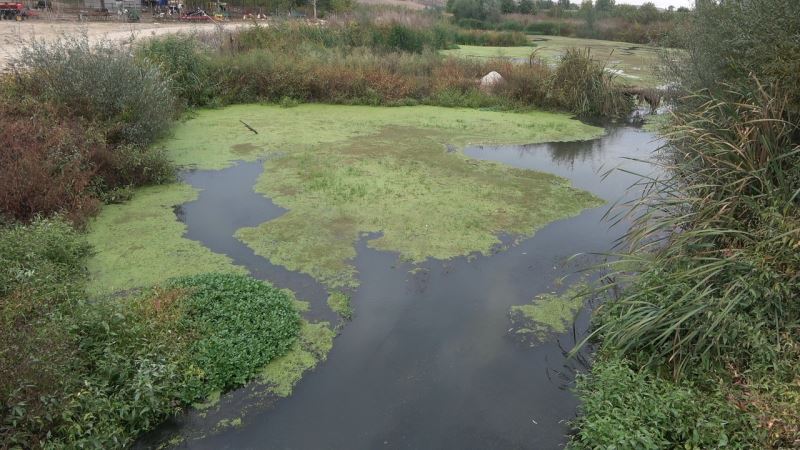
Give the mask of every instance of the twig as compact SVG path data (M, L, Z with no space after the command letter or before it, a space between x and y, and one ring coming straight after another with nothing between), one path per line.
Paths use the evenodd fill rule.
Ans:
M240 119L240 122L247 128L255 134L259 134L258 131L257 131L249 125Z

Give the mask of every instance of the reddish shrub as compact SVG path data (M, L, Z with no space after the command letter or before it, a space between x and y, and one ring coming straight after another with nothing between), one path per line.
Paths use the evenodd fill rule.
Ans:
M85 123L59 115L50 107L38 103L23 101L18 104L7 102L0 103L0 210L3 215L26 222L38 214L46 215L61 212L77 223L97 209L98 202L91 193L91 186L96 170L92 161L108 151L102 136L91 131Z

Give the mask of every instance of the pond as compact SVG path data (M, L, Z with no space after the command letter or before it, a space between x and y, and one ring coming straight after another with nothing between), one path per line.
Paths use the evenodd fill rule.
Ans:
M169 422L139 442L141 448L168 442L184 448L340 448L344 449L401 448L560 448L568 440L569 421L575 417L577 402L570 390L579 362L564 355L587 332L589 307L581 309L569 330L532 344L514 333L508 315L513 306L526 304L539 294L562 291L581 277L576 272L597 260L589 255L566 261L571 255L608 252L624 231L624 225L612 228L601 219L609 206L594 202L590 208L537 228L533 237L505 235L487 252L471 252L465 256L417 261L401 258L404 246L393 252L372 245L381 233L359 232L351 262L359 283L347 291L352 295L353 319L342 324L327 359L301 379L287 398L271 395L258 382L223 396L213 407L189 412ZM262 278L289 289L310 303L307 320L338 321L325 303L329 287L322 278L271 263L236 236L238 231L286 216L287 210L253 188L270 175L270 163L242 161L221 170L195 170L184 173L182 179L200 193L174 210L185 227L185 236ZM620 165L634 172L649 172L648 164L626 158L647 159L659 144L651 133L633 128L610 128L605 136L585 141L522 145L468 145L461 150L469 159L498 161L506 165L556 174L609 203L621 199L639 177L622 171L604 172Z

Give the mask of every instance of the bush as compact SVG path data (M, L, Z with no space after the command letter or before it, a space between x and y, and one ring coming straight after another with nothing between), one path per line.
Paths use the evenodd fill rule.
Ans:
M0 211L9 218L25 221L30 220L39 214L50 215L62 212L78 223L97 210L98 202L93 196L91 186L98 170L92 161L109 156L107 147L100 131L80 120L63 116L51 106L22 98L17 102L0 101L0 120L3 124L0 134Z
M578 390L582 400L581 410L582 416L576 424L580 430L573 436L569 447L574 449L619 448L653 449L674 448L719 448L746 449L759 447L762 438L753 421L727 402L721 395L702 392L688 384L679 384L631 369L627 361L611 359L594 364L590 375L578 376Z
M606 71L605 67L591 59L590 50L568 49L556 69L552 82L553 95L556 99L557 104L565 106L569 110L582 117L608 117L617 118L626 116L632 108L631 99L620 94L614 85L613 75Z
M521 46L530 45L524 34L517 32L472 31L459 31L455 36L456 43L464 45L495 46Z
M246 276L227 274L206 274L173 280L168 284L169 288L185 290L188 296L182 301L183 315L180 321L180 327L198 338L189 347L190 364L202 374L203 385L183 393L184 400L191 401L214 390L224 390L244 384L265 365L275 358L284 354L292 346L299 331L300 322L299 315L293 305L293 297L286 291L277 289L266 283Z
M75 349L68 328L54 319L82 293L83 261L90 249L84 238L64 221L57 219L36 219L29 225L10 225L0 228L0 356L0 399L0 447L28 447L45 439L60 417L58 412L74 366Z
M3 327L0 331L0 350L5 355L0 366L0 392L3 396L0 446L99 447L127 447L137 435L152 428L188 404L207 398L212 392L226 390L244 384L267 363L289 350L299 333L299 319L291 294L243 275L209 274L172 280L164 286L140 294L90 301L80 300L81 263L86 251L86 245L65 222L38 222L31 226L13 228L0 234L0 248L10 259L2 261L5 274L29 273L58 274L60 270L51 266L64 265L70 276L54 284L62 290L34 291L19 288L1 296ZM70 298L52 305L53 293L70 291ZM53 280L28 279L18 285L45 285ZM28 263L31 258L47 263ZM20 238L25 246L13 241Z
M800 45L796 37L800 32L800 2L793 0L776 0L760 2L736 0L723 2L700 2L698 12L692 15L693 23L685 32L683 43L688 52L672 54L666 61L672 68L672 75L689 91L707 89L715 93L721 93L731 85L738 91L745 89L754 92L759 89L752 80L756 79L765 86L772 86L788 97L787 111L796 116L800 113Z
M197 39L193 36L171 35L162 38L146 40L137 50L137 56L147 64L157 66L169 81L170 80L172 89L176 96L186 101L189 106L202 106L210 104L213 96L214 81L209 75L207 57L199 47Z
M100 206L98 199L109 198L107 194L129 186L164 182L172 179L174 169L162 151L125 144L114 149L107 144L101 127L62 113L51 105L22 97L13 102L0 101L0 120L4 125L0 134L0 210L10 218L26 222L39 215L47 216L60 213L79 225Z
M22 47L20 56L13 62L23 91L52 102L69 111L71 116L101 123L111 144L133 144L146 146L165 133L176 114L175 100L171 93L169 83L153 65L137 63L132 54L123 47L110 43L90 45L87 36L76 38L66 37L54 42L32 41Z

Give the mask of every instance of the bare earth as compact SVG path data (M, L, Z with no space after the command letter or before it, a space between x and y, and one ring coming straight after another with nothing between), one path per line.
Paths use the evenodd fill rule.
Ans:
M109 41L114 42L126 41L132 38L139 39L172 33L210 31L218 25L207 23L200 24L194 23L128 23L115 21L103 22L52 21L41 19L35 19L20 22L8 21L0 21L0 70L6 69L11 59L17 55L20 43L31 39L44 40L56 40L59 36L82 33L86 33L91 42ZM230 28L247 25L243 22L229 22L219 26Z

